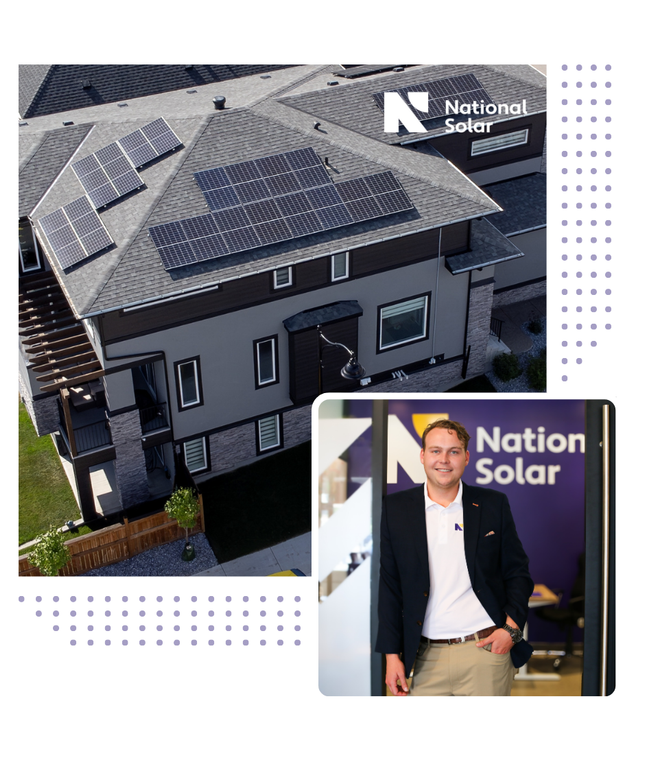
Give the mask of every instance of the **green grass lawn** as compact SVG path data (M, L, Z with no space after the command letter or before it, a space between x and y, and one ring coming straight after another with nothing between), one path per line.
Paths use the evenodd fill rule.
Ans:
M19 544L33 539L52 525L59 527L68 521L80 519L80 512L50 436L38 437L24 405L20 402L19 415Z
M205 532L219 562L225 562L271 546L311 530L311 443L305 443L231 472L220 475L200 484L204 502Z

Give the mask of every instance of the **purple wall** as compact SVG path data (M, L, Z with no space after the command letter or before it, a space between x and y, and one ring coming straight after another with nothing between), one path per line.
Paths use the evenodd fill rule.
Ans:
M519 400L452 400L439 397L427 400L389 400L389 415L395 415L420 444L420 438L414 427L412 414L445 413L465 426L470 435L470 462L464 474L464 482L504 491L509 499L519 535L530 560L530 570L534 581L565 592L564 605L577 573L578 557L584 550L584 457L579 440L571 437L585 432L585 401ZM529 617L530 639L536 641L554 642L564 640L564 634L556 625L539 620L532 611ZM350 451L350 475L369 474L369 434ZM389 493L411 487L415 484L399 465L397 483L388 487ZM361 400L350 404L351 415L357 417L371 416L371 402ZM480 446L483 450L477 451L478 429Z

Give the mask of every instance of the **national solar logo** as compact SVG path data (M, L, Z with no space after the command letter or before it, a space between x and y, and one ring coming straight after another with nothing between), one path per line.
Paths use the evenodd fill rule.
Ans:
M462 524L458 523L455 523L455 531L459 531L462 532L463 530L463 522Z
M376 93L372 96L383 113L383 128L385 133L398 133L401 126L409 133L425 133L441 124L438 119L445 119L446 133L460 132L489 133L494 121L475 121L470 115L489 116L497 114L512 115L527 115L526 100L519 103L496 103L475 75L467 74L428 82L420 83L400 88L395 91Z

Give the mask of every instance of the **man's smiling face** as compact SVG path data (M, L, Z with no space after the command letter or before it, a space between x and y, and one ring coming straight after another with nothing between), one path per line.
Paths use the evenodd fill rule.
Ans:
M425 471L428 481L430 490L436 489L441 492L449 491L457 486L469 461L469 454L455 432L444 428L435 428L426 435L425 449L421 450L420 459Z

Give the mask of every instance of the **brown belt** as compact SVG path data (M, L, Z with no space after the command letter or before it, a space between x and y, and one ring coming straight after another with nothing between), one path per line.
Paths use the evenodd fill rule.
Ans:
M429 639L422 635L420 640L424 643L433 644L459 644L468 641L485 638L494 632L499 627L495 626L490 627L466 636L449 639Z

